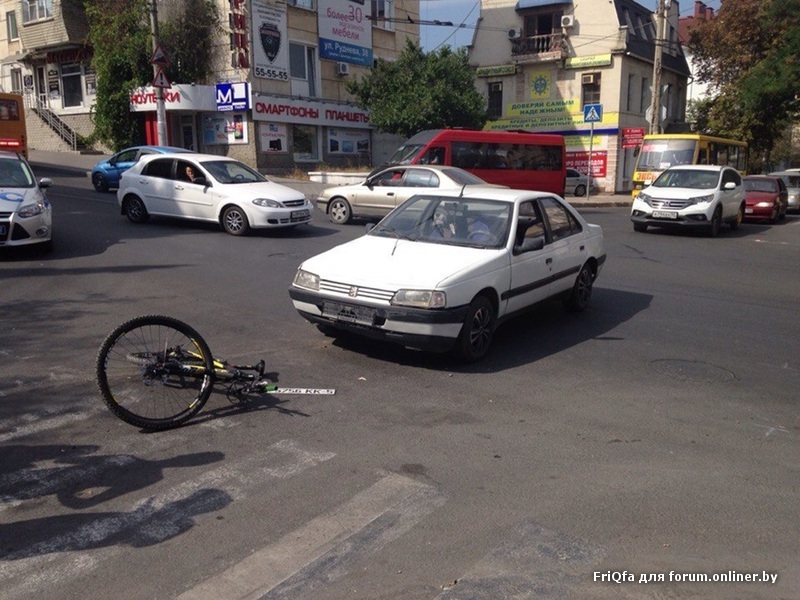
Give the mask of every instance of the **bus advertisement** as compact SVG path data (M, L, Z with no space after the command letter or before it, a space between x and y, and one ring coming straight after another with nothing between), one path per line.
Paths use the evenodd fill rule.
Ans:
M5 93L0 93L0 150L12 151L21 154L27 159L28 155L27 140L23 99L21 95Z
M566 161L564 136L553 134L542 134L517 131L490 131L455 129L423 130L407 140L382 167L400 164L441 164L458 167L470 172L489 183L507 186L511 188L551 192L563 196L565 191Z
M632 192L634 196L645 187L649 185L666 169L674 165L695 164L703 164L733 167L743 175L747 172L747 142L699 134L687 133L689 134L655 134L645 135L639 149L632 179L633 187Z

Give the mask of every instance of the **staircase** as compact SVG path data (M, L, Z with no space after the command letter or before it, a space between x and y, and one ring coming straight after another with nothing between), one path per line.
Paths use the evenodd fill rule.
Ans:
M83 143L76 132L42 102L32 96L26 96L26 124L29 148L46 151L86 153L95 153L94 149Z

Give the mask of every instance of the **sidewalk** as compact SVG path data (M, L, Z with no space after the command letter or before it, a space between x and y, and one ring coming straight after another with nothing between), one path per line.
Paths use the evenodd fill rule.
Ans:
M61 169L72 173L79 172L88 174L93 166L99 161L109 156L98 154L82 154L66 152L53 152L34 150L29 150L29 160L35 171L39 166L54 169ZM598 193L590 196L588 200L584 197L567 196L566 200L576 207L611 207L616 206L627 207L631 206L631 196L625 193L617 194ZM312 201L325 189L331 185L305 180L280 177L270 175L269 179L288 186L302 192Z

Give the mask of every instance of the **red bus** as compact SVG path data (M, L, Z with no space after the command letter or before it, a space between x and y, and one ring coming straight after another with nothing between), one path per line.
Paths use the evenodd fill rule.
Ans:
M26 133L25 115L22 95L7 93L0 93L0 150L6 150L22 154L27 160L28 156Z
M424 130L409 139L397 150L385 166L400 164L443 164L458 167L470 172L490 183L521 189L551 192L563 196L565 190L566 162L564 137L560 135L532 133L523 131L490 131L455 129Z

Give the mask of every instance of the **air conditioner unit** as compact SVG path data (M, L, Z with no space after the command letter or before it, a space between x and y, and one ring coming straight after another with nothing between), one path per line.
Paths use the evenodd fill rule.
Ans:
M574 25L574 16L572 15L565 15L561 17L561 27L565 29L572 28Z
M593 85L595 82L595 74L583 74L581 78L582 84L585 85Z
M344 62L336 62L336 74L339 76L345 76L349 74L349 64Z
M522 35L522 29L520 28L513 28L508 30L508 38L511 40L519 39Z

